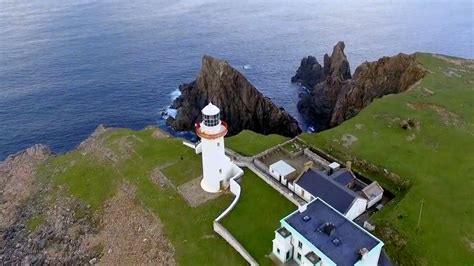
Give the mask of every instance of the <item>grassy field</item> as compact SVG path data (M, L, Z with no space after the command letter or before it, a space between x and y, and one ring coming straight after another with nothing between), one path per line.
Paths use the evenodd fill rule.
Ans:
M254 131L244 130L239 134L225 139L226 146L235 151L245 156L252 156L264 151L278 144L285 142L288 138L278 135L273 134L269 135L264 135L253 132Z
M104 201L111 197L115 192L119 182L126 181L136 186L137 190L137 195L143 205L158 216L163 224L165 234L172 243L175 249L176 262L181 265L245 265L243 258L212 230L212 221L230 204L232 197L229 193L195 208L190 207L172 186L159 187L149 177L155 168L162 168L174 185L179 185L196 177L200 174L200 156L195 154L193 150L183 145L181 140L172 138L156 139L152 137L152 130L133 131L124 129L119 129L106 133L102 138L102 143L119 159L115 162L98 158L91 154L83 155L77 151L58 156L40 169L40 175L57 187L65 188L66 193L76 197L91 205L94 211L100 212ZM31 221L34 228L35 221ZM187 168L191 170L181 171Z
M278 229L280 220L296 209L297 207L258 177L253 172L246 170L241 182L242 194L240 199L235 208L223 219L222 224L249 252L260 264L269 265L273 264L270 259L265 256L271 252L272 246L272 240L274 237L274 230Z
M376 233L384 239L389 255L400 265L472 265L474 261L474 177L474 63L451 58L446 58L425 54L418 54L417 59L430 73L414 88L402 94L387 96L375 101L354 118L333 129L317 134L305 134L301 137L313 146L320 148L344 161L349 160L364 160L378 167L381 173L385 169L410 180L410 187L392 191L398 196L395 201L373 217L373 221L377 226ZM405 121L412 121L411 129L403 129L400 125ZM391 188L398 187L389 180L381 180ZM383 175L377 174L377 179L383 179Z

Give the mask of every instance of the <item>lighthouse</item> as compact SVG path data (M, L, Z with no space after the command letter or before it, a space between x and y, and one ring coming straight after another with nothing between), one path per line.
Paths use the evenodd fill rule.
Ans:
M202 154L202 162L203 174L201 182L202 189L211 193L216 193L226 188L229 184L229 179L232 175L233 164L225 154L224 137L227 133L228 129L226 123L220 119L220 109L211 103L210 103L202 109L202 121L196 124L196 133L201 139L200 147Z

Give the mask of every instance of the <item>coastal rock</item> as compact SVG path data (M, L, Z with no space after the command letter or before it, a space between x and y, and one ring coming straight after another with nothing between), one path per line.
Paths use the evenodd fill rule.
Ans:
M335 79L346 80L351 78L349 63L344 52L345 45L344 42L338 42L333 48L331 56L327 54L324 55L324 67L322 67L314 56L309 56L302 59L299 67L295 75L291 79L292 83L298 82L307 87L312 88L319 83L329 78Z
M307 87L311 88L323 80L324 76L322 66L318 62L316 58L312 56L309 56L302 59L299 67L295 75L291 78L291 82L295 83L298 82Z
M375 99L390 94L396 94L405 91L423 77L426 72L416 63L414 55L399 54L391 57L383 57L375 62L366 62L360 65L356 70L353 78L339 96L332 115L331 121L329 126L332 127L339 125L344 121L353 117Z
M278 107L272 103L270 99L264 96L239 72L228 64L226 61L217 59L210 56L204 56L202 60L202 68L196 80L188 84L184 84L180 86L181 95L173 102L172 107L178 110L175 118L171 117L167 119L167 123L175 129L179 131L186 130L193 130L196 122L200 120L201 110L207 103L211 102L221 109L221 118L229 124L229 135L233 135L238 133L244 129L248 129L263 134L269 134L273 133L292 137L298 135L301 131L296 120L283 109Z
M375 99L385 95L403 92L419 80L425 75L425 71L416 63L414 55L409 55L401 54L390 57L384 57L375 62L366 62L360 65L356 70L353 77L350 78L350 68L343 50L344 46L344 42L339 42L334 48L331 57L325 55L325 62L323 73L326 77L326 79L313 87L309 92L301 95L297 106L299 111L305 119L313 123L318 131L324 130L338 125L344 121L353 117Z
M344 52L345 46L344 42L340 41L333 47L333 51L330 57L325 53L324 60L324 73L323 73L325 77L339 78L343 80L346 80L351 78L350 68L349 63L346 56Z

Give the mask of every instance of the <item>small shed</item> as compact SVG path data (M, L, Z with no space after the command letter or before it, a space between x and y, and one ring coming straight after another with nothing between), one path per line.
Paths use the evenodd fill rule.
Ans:
M286 186L288 181L288 177L293 174L294 174L296 170L290 165L284 161L280 160L270 165L269 170L270 174L277 180L281 182L282 184Z
M362 189L362 191L364 195L368 200L367 208L370 208L382 199L384 190L383 189L378 183L378 182L375 181L366 187Z

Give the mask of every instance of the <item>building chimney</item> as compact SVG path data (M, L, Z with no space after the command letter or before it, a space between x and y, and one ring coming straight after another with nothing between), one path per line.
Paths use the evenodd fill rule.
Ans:
M329 168L328 175L330 175L334 173L335 172L340 169L340 164L336 162L332 162L334 163L329 164Z
M306 211L307 207L307 204L302 204L304 205L300 205L298 208L298 211L301 213L305 211Z
M323 225L322 230L323 232L329 236L333 235L335 231L336 227L335 226L332 222L327 222Z
M368 249L364 247L365 248L361 248L358 253L359 253L360 260L362 260L362 261L366 259L367 258L367 254L369 253Z

